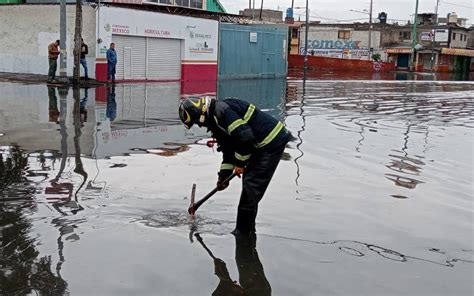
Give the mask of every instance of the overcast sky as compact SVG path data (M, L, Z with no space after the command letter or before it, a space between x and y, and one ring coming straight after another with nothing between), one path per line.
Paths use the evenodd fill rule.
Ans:
M310 20L326 22L332 22L336 20L364 21L364 17L368 21L368 15L349 11L350 9L362 11L370 8L370 0L309 0ZM373 0L373 16L375 19L382 10L388 14L388 19L403 20L409 20L414 13L416 0ZM474 0L439 0L439 15L444 17L450 12L456 12L459 17L467 18L469 24L473 24L474 14ZM237 14L241 10L249 7L249 0L220 0L227 12ZM291 0L264 0L263 5L264 9L278 9L284 11L291 6ZM419 0L419 13L435 12L436 0ZM301 20L305 20L305 6L306 0L294 0L294 6L302 8L294 11L296 21L301 14ZM255 7L260 9L261 0L255 0Z

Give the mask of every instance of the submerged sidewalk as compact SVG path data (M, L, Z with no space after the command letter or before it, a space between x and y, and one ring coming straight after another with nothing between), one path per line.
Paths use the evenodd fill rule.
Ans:
M11 82L29 84L47 84L47 75L33 74L22 73L18 73L0 72L0 82ZM94 87L106 85L106 83L101 82L94 79L84 80L81 76L80 85L82 87ZM66 85L72 85L72 77L68 77L69 81L69 84L63 84ZM59 87L62 84L58 84Z

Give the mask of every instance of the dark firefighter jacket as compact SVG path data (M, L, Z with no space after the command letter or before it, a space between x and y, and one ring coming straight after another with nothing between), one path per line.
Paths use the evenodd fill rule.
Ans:
M234 166L245 167L252 155L260 150L278 148L287 143L291 136L282 123L274 118L270 115L263 112L251 104L245 101L233 98L212 100L208 112L208 127L219 146L219 150L223 152L223 161L221 167L221 171L226 170L232 170Z

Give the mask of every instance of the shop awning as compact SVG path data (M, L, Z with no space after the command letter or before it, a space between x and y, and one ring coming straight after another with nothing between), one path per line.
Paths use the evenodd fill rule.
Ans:
M387 53L392 53L390 54L396 53L407 54L411 54L412 52L412 48L388 48L384 51Z
M464 49L443 48L442 48L441 52L442 54L453 55L463 56L474 57L474 50Z

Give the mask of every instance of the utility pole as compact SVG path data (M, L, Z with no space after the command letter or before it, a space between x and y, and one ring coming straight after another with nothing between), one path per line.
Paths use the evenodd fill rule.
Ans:
M435 20L435 27L433 30L432 28L431 37L431 44L432 48L431 59L431 71L433 71L434 65L434 54L435 40L436 26L437 28L438 22L438 14L439 0L437 0L435 10L435 15L436 13Z
M373 0L371 0L370 3L369 21L369 32L368 41L369 55L368 59L371 60L372 58L372 50L371 52L372 46L371 40L372 30L372 14L373 4Z
M81 38L82 26L82 0L76 0L76 15L74 43L74 48L73 52L74 58L74 67L73 80L75 84L79 84L80 82L80 58L82 46Z
M434 51L435 43L434 41L436 29L432 29L431 36L431 45L432 49L431 54L431 70L433 73L434 69Z
M416 0L416 5L414 18L412 36L412 68L414 72L415 70L416 53L415 49L417 38L417 20L418 8L419 0Z
M306 0L306 13L305 32L305 53L304 62L304 66L305 74L308 67L308 42L309 24L309 13L308 0Z
M255 0L253 0L252 15L252 20L254 20L255 14Z
M62 83L66 83L68 82L67 73L67 58L66 37L67 33L66 20L66 0L61 0L60 3L60 74L58 78L58 80Z

